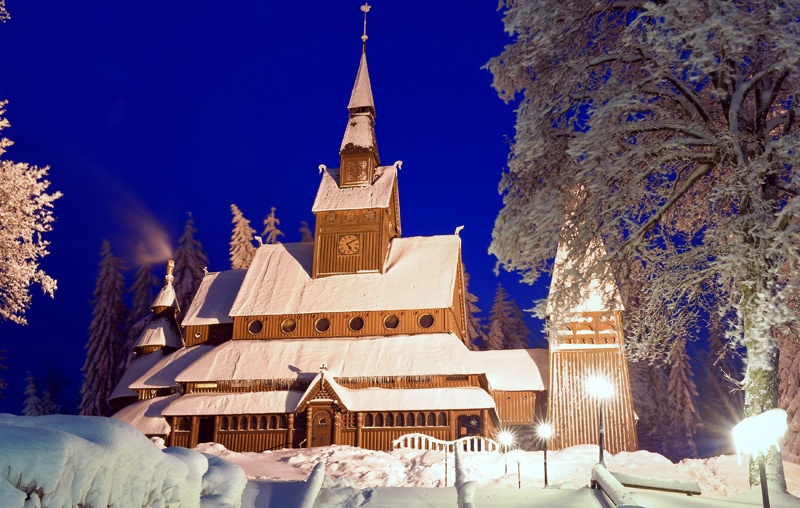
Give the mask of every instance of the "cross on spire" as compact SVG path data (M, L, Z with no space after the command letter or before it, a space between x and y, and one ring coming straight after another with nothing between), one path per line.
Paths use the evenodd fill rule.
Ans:
M370 11L371 7L368 3L366 3L360 7L361 11L364 12L364 29L363 34L361 38L363 44L365 45L368 38L366 31L367 25L367 13Z

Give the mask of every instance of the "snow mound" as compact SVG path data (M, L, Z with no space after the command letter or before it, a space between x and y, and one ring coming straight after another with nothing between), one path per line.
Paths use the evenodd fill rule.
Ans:
M240 506L246 479L242 469L217 457L210 460L200 453L184 449L169 448L163 451L132 426L110 418L56 415L35 417L24 417L2 414L0 418L0 493L5 507L16 508L43 506L50 508L85 506L163 507Z

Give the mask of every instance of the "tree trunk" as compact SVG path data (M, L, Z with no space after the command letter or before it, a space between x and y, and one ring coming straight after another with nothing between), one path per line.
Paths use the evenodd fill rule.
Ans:
M747 365L743 383L745 398L744 412L746 417L762 413L767 410L778 407L779 381L779 350L770 328L758 314L765 311L756 304L756 289L750 288L744 291L741 310L744 325L744 339L747 355ZM773 446L766 456L765 461L767 482L770 487L786 492L786 482L780 452ZM749 480L752 488L761 484L758 465L758 460L751 459L749 466Z

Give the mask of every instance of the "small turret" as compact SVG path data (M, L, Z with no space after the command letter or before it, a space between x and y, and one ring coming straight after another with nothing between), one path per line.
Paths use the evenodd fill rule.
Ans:
M173 285L174 260L168 260L166 267L166 273L163 286L155 298L151 306L153 317L136 342L133 349L136 356L141 356L160 349L167 353L184 347L184 341L177 320L177 315L180 311L179 306Z

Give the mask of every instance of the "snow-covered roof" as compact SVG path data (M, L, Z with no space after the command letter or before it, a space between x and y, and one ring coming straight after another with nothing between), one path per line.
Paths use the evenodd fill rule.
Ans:
M130 389L130 385L137 380L149 370L165 356L163 350L158 350L151 353L135 358L131 363L126 370L108 400L125 397L135 397L138 393Z
M359 67L349 103L347 108L350 110L366 107L372 108L373 112L375 111L374 101L372 93L370 80L368 72L366 53L362 51Z
M374 149L377 153L377 143L374 128L374 120L372 116L366 113L354 114L350 116L341 145L340 151L344 151L347 147L355 147L359 148Z
M130 388L135 390L144 389L148 389L167 388L177 386L176 377L179 373L206 353L213 349L213 346L203 344L195 346L183 348L163 357L130 385Z
M492 390L515 391L531 390L536 391L547 390L548 382L548 350L543 348L535 349L521 349L482 351L473 351L469 352L485 367L486 376Z
M134 348L149 346L169 347L178 349L183 347L184 343L180 332L175 322L167 316L163 315L150 321L136 342Z
M125 422L133 426L146 435L168 435L171 431L171 427L163 416L163 412L168 405L179 397L179 394L174 394L169 396L140 400L122 409L113 415L112 418Z
M442 308L448 308L452 305L461 239L456 234L447 236L396 238L392 240L385 273L350 274L318 278L311 278L313 243L303 243L264 245L258 249L231 310L231 316L247 316L339 312Z
M180 310L175 291L171 282L167 281L156 296L151 305L151 308L160 307L171 307Z
M323 362L327 365L330 376L343 377L404 376L447 374L480 374L484 370L454 334L421 334L371 338L293 339L271 340L234 340L223 343L198 359L175 378L179 382L201 382L205 381L310 378L317 374Z
M303 393L295 391L269 391L265 392L223 393L201 393L185 395L171 402L169 406L163 410L162 414L166 416L201 415L228 415L274 413L287 413L295 410Z
M552 294L562 285L572 285L575 277L571 272L576 271L584 271L595 262L593 258L599 259L606 254L605 247L594 242L589 246L589 256L571 256L567 248L561 242L557 250L546 308L546 314L554 318L566 317L572 314L587 312L597 312L619 310L624 310L616 282L610 274L605 283L598 279L591 280L587 286L582 287L579 301L566 309L557 309Z
M340 170L336 169L327 169L323 171L322 177L312 209L313 213L324 211L375 208L389 209L393 189L397 178L397 170L395 166L379 166L375 172L375 177L371 185L344 188L340 188L339 184Z
M201 325L211 325L223 323L233 323L229 313L246 273L245 268L220 272L209 273L205 275L182 322L182 326Z
M340 402L350 411L371 411L394 410L402 411L411 410L474 409L495 408L494 400L484 389L477 387L463 387L404 389L382 388L351 389L343 387L332 377L330 372L325 372L317 375L303 395L303 402L313 390L316 385L325 381L333 390L339 398Z

